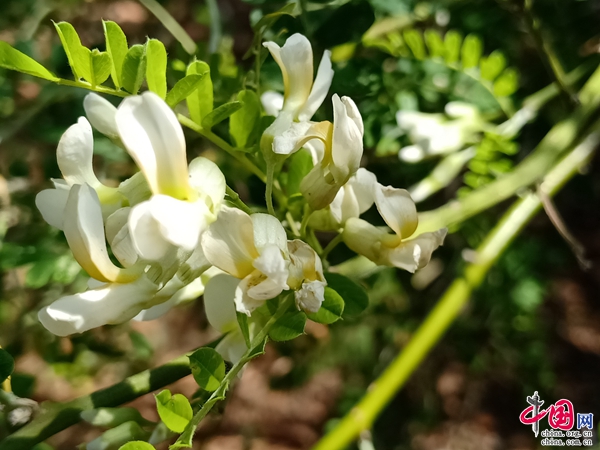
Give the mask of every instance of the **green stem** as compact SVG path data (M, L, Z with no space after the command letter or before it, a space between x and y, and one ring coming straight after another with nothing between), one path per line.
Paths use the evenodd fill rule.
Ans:
M141 3L157 18L182 46L188 54L193 55L196 53L197 47L194 41L185 30L162 5L155 0L140 0Z
M59 432L81 421L80 415L82 411L103 407L116 407L170 384L190 374L189 361L186 354L174 360L154 369L144 371L134 375L110 387L76 399L69 402L58 404L42 404L42 412L31 422L0 442L0 450L18 450L29 449Z
M240 360L232 368L226 375L219 386L201 408L193 417L182 434L175 443L169 448L171 449L191 447L191 442L198 426L202 420L210 411L218 401L224 399L225 395L231 384L245 364L261 353L256 353L256 349L263 344L271 328L280 317L289 309L292 304L293 296L286 296L281 302L276 312L270 318L263 327L252 340L251 344Z
M438 341L460 312L469 299L472 291L482 283L488 271L528 222L542 208L541 200L535 193L530 192L515 203L478 248L476 262L468 265L462 277L454 281L402 351L376 381L370 387L363 399L315 446L312 450L338 450L344 448L364 430L369 429L380 412L396 394ZM577 172L581 165L589 161L593 151L600 141L600 135L594 133L555 166L545 178L541 186L548 195L554 194Z
M114 89L102 86L93 86L87 82L67 80L65 79L58 79L53 81L59 85L81 88L87 90L110 95L116 96L124 98L132 95L124 91Z
M329 242L323 251L321 255L321 259L326 259L329 254L338 244L342 242L343 238L342 234L340 233Z
M267 161L267 175L265 197L266 203L269 214L276 216L273 204L273 193L274 173L275 165L273 162Z
M239 194L232 189L232 188L227 185L226 186L226 193L229 198L229 201L235 205L240 209L248 214L252 214L252 210L241 200Z
M310 217L312 213L312 211L309 206L307 203L304 208L302 222L301 220L300 233L301 238L305 238L307 234L307 228Z
M297 226L297 224L290 211L287 211L285 215L286 218L288 222L290 228L295 237L299 237L301 236L300 231Z

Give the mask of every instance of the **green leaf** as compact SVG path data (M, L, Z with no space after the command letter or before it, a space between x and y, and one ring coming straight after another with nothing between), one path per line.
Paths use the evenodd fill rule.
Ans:
M101 52L95 48L89 53L91 67L90 71L91 77L90 83L94 86L100 85L106 81L110 75L111 71L111 60L109 54L106 52Z
M236 317L246 344L247 348L250 348L251 344L249 328L248 321L248 317L246 314L236 311Z
M463 44L461 52L462 54L462 63L463 69L473 68L478 66L479 64L483 49L483 45L481 39L476 36L471 34L466 37Z
M211 129L215 125L221 122L230 116L237 111L242 108L241 102L237 101L233 101L222 105L215 109L205 116L202 120L201 126L206 129Z
M424 37L430 54L432 58L440 57L443 58L445 54L445 48L444 43L440 35L437 31L431 29L427 29L424 33Z
M288 178L286 187L286 191L289 197L300 192L300 183L313 167L313 162L312 157L309 151L305 149L301 149L289 158L288 169Z
M341 296L344 301L345 305L343 313L343 317L354 317L358 315L367 308L369 301L368 296L364 288L348 278L340 274L332 273L327 273L325 276L329 287L337 292Z
M132 441L120 447L119 450L155 450L155 447L148 443L143 441Z
M264 15L253 27L254 34L253 43L243 57L243 59L247 59L253 54L260 52L261 49L262 35L266 29L272 27L279 18L285 15L295 17L294 10L297 4L293 3L288 3L278 11Z
M197 350L189 357L192 374L194 378L200 387L210 392L214 391L218 389L225 375L225 365L223 359L218 352L211 348L204 347Z
M48 258L37 260L28 271L25 278L25 286L35 289L41 288L49 283L55 269L55 260Z
M304 333L305 326L307 317L305 313L298 311L288 311L279 318L270 329L269 334L270 338L276 341L285 341L293 339Z
M462 41L462 37L458 31L451 30L446 33L444 40L445 56L445 60L447 64L455 64L458 62L460 55Z
M421 60L425 59L426 55L425 47L421 33L416 30L412 29L404 31L404 39L406 43L411 50L416 59Z
M127 53L123 62L121 82L122 87L131 94L137 94L143 82L146 69L146 46L138 44L131 47Z
M0 348L0 383L2 383L13 373L14 369L14 360L10 354L5 350Z
M243 90L238 95L238 99L241 103L242 107L231 115L229 126L229 131L235 143L237 148L243 149L252 146L258 136L257 132L261 114L261 106L259 98L255 91L248 90Z
M105 432L100 436L87 444L86 448L97 450L113 450L122 446L131 441L138 441L149 437L149 433L145 431L135 422L127 422Z
M191 95L201 86L203 79L206 75L191 74L193 75L188 75L178 81L175 85L169 92L166 97L166 102L172 108Z
M248 357L251 359L257 356L262 355L266 352L265 351L266 344L268 340L269 339L265 338L257 346L253 348L251 352L249 352Z
M326 286L325 291L324 300L319 310L315 313L307 313L308 318L316 322L323 324L330 324L339 320L342 316L344 309L344 300L335 290Z
M500 75L494 83L494 87L493 87L495 95L501 97L508 96L514 93L518 88L518 75L516 70L512 68L508 68Z
M154 39L149 39L146 44L146 56L147 60L146 71L146 78L149 90L156 93L158 95L163 99L165 99L167 92L167 81L166 77L167 63L167 53L164 45L161 41Z
M111 77L117 89L120 89L121 85L123 63L128 51L128 46L126 37L119 25L111 21L103 21L104 30L106 45L106 50L111 59Z
M499 51L494 51L487 57L482 58L480 66L480 70L481 78L487 80L491 81L495 80L498 75L503 71L506 66L506 59L503 54Z
M193 410L187 398L179 393L172 396L170 390L164 390L155 396L158 413L161 419L170 430L176 433L182 433L193 416Z
M141 425L148 425L152 423L143 418L139 411L137 409L129 407L123 407L121 408L102 408L87 410L81 412L81 418L85 421L94 426L100 427L113 428L121 424L128 422L135 422Z
M6 42L0 40L0 67L20 72L37 77L51 81L59 80L53 74L40 64L28 56L12 47Z
M80 39L74 27L69 22L59 22L54 24L74 75L76 79L84 79L91 82L92 75L91 74L90 59L88 54L89 50L81 45Z
M187 67L186 75L204 75L194 94L187 97L187 103L191 119L198 124L201 124L203 120L213 109L213 86L210 74L210 67L205 61L194 61Z

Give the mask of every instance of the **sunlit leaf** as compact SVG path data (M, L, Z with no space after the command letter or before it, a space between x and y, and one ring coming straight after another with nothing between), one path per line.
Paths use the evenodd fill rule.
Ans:
M483 45L481 40L477 36L473 35L468 35L465 39L461 50L462 56L462 65L464 69L466 69L478 66L482 53L483 49Z
M191 119L198 124L201 124L203 120L213 109L213 86L210 74L210 67L205 61L193 61L188 67L186 73L187 76L194 75L203 75L201 81L193 95L190 95L186 97L188 107Z
M461 49L462 40L462 36L456 31L451 30L446 33L444 40L445 58L446 64L456 64L459 60Z
M178 81L175 85L169 92L166 97L166 101L169 106L173 107L193 94L195 95L195 91L200 87L203 82L203 78L208 75L200 75L194 74L192 75L188 75Z
M155 450L155 447L148 443L143 441L132 441L120 447L119 450Z
M161 41L154 39L149 39L146 44L146 56L147 60L146 71L146 78L149 90L156 93L158 95L163 99L165 99L167 92L167 81L166 77L167 63L167 53L164 45Z
M118 90L121 86L122 72L123 63L128 51L128 46L126 37L119 25L111 21L103 21L104 30L106 45L106 50L111 58L111 77Z
M444 43L439 33L434 30L429 29L424 32L424 36L426 44L430 54L433 58L439 57L443 58L445 54L445 48Z
M495 80L498 75L503 71L506 66L506 59L503 54L499 51L494 51L489 56L481 58L480 71L481 78L487 80L491 81Z
M141 86L144 79L146 68L146 46L138 44L131 47L127 53L123 63L121 82L122 87L131 94L137 94Z
M415 58L419 60L423 60L426 56L425 46L423 40L423 38L420 32L416 30L408 30L404 32L404 39L406 43L411 50Z
M325 291L324 300L319 310L315 313L307 313L308 318L316 322L324 324L330 324L339 320L342 316L344 309L344 300L335 290L326 286Z
M89 54L90 57L91 71L90 71L92 79L90 82L93 86L100 85L106 81L110 75L111 71L111 61L110 57L107 52L101 52L94 48Z
M269 332L269 337L275 341L285 341L293 339L303 334L307 318L305 313L298 311L288 311L279 318L272 327Z
M145 431L135 422L126 422L105 432L100 436L87 444L86 449L103 450L109 450L118 448L132 441L138 441L149 437L149 433Z
M229 127L230 134L234 140L237 148L246 148L253 144L257 137L258 124L260 120L261 110L260 100L255 92L250 90L243 90L238 95L238 99L241 103L242 107L231 115Z
M91 76L89 50L82 46L79 36L73 26L67 22L54 23L54 24L66 54L73 73L76 79L83 78L90 82Z
M518 88L518 75L515 69L508 68L497 78L494 84L494 94L500 97L508 96L514 93Z
M120 408L102 408L86 410L81 413L81 418L88 423L94 426L112 428L127 422L135 422L141 425L147 425L152 423L142 417L140 413L136 408L126 407L122 407Z
M233 102L225 103L212 111L204 117L201 124L203 128L208 129L221 122L230 116L237 111L242 108L242 104L238 100Z
M155 396L158 413L161 419L170 430L177 433L182 433L193 416L192 408L187 398L180 394L171 395L170 390L164 390Z
M53 74L40 64L28 56L12 47L6 42L0 40L0 67L20 72L37 77L52 81L59 80Z
M212 348L204 347L197 350L189 357L192 374L194 378L200 387L208 391L214 391L218 389L225 375L225 365L222 357Z

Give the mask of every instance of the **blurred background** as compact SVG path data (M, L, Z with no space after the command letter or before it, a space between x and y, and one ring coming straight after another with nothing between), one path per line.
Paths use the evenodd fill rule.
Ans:
M577 68L588 75L600 60L600 2L593 0L537 0L529 12L520 0L334 0L303 0L300 18L282 17L264 37L280 42L294 31L307 34L319 59L324 49L332 49L335 73L331 91L354 98L365 120L365 167L376 173L381 183L407 188L427 176L439 160L434 157L411 163L400 157L402 149L419 141L397 122L398 110L440 114L441 121L452 120L443 114L447 102L458 101L473 104L483 125L467 131L451 151L471 148L477 156L445 187L419 204L419 210L430 210L500 176L530 152L550 128L572 110L571 100L560 95L549 100L517 136L502 136L495 131L507 114L519 109L524 100L553 81L532 32L531 17L567 73ZM572 401L576 412L600 412L600 162L597 156L584 175L572 180L554 200L568 228L585 248L586 270L543 212L539 214L498 262L451 329L359 443L361 450L536 449L540 441L518 418L535 389L548 405L564 397ZM54 153L61 134L83 114L83 90L52 85L0 68L0 344L16 357L16 373L11 381L16 394L37 401L64 401L106 386L200 346L217 335L207 324L201 299L172 311L158 321L107 327L69 338L56 338L37 322L37 310L64 294L84 290L86 277L69 253L63 233L45 224L34 204L35 195L60 174ZM266 355L251 364L225 404L201 426L196 447L209 450L246 449L287 450L308 448L358 401L371 383L398 353L455 276L459 275L470 255L510 203L502 203L454 228L426 271L414 275L390 268L367 274L362 281L369 291L370 305L360 317L327 326L309 322L305 335L288 343L270 343ZM71 21L87 47L104 49L101 19L113 20L123 28L130 44L143 43L149 37L160 39L168 48L172 81L181 77L190 56L140 1L127 0L2 0L0 7L0 38L31 56L62 77L71 78L70 68L51 21ZM252 25L263 15L281 8L286 3L268 0L165 0L160 2L199 45L198 56L211 64L217 104L230 100L246 83L254 60L243 58L253 39ZM492 91L469 71L463 53L462 65L443 63L422 55L403 33L405 29L455 31L480 46L484 55L503 53L509 71L502 86ZM201 154L216 161L245 202L263 205L264 185L243 172L208 142L190 134L188 142L189 157ZM135 166L123 151L98 134L95 141L95 171L113 185L132 174ZM57 435L36 449L72 449L102 432L80 424ZM283 91L280 71L270 56L263 64L261 88ZM147 419L157 419L152 395L133 402ZM191 397L194 383L190 376L170 388ZM333 262L346 260L352 253L341 245L332 255ZM332 117L328 101L317 114L318 121ZM13 428L0 421L0 439Z

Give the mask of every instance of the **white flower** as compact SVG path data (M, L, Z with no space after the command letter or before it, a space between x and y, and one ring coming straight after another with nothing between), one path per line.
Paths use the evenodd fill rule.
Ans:
M84 99L83 106L89 121L96 130L113 140L118 140L119 138L118 130L116 124L116 118L117 108L104 98L94 93L89 93Z
M320 140L322 144L322 158L313 168L301 182L300 189L313 210L318 210L324 208L332 202L340 189L358 170L363 151L363 139L364 128L361 116L354 102L348 97L339 98L336 94L332 97L334 113L334 123L322 122L315 124L307 131L305 136L294 145L299 148L312 140Z
M431 114L414 111L399 111L396 117L398 126L407 133L413 144L400 149L399 158L408 162L418 162L427 157L432 156L451 153L461 149L475 138L476 134L482 130L483 123L475 107L466 103L450 102L445 107L447 117L442 114Z
M134 248L141 257L148 260L159 260L173 245L191 252L198 243L200 236L215 219L225 194L225 179L218 167L206 158L196 158L187 166L185 141L182 129L175 114L161 98L149 91L141 95L127 98L119 106L116 117L117 126L121 140L143 173L152 193L151 198L134 206L129 215L129 229Z
M209 263L240 280L235 293L235 304L238 311L248 315L267 300L275 297L287 288L288 268L286 232L277 218L266 214L257 214L249 215L235 208L223 207L217 219L202 236L202 247Z
M57 162L64 179L58 180L52 180L55 188L41 191L36 197L36 204L46 222L59 229L63 229L64 211L71 186L86 184L95 189L103 207L103 212L105 217L121 206L122 197L115 188L107 187L100 182L93 171L93 140L92 127L86 118L80 117L77 123L68 128L59 141L57 152Z
M343 232L343 240L349 248L380 265L394 266L412 272L425 266L429 262L432 252L443 243L447 230L443 229L430 233L425 233L412 238L417 226L418 220L416 206L407 191L377 184L374 191L375 195L375 203L381 216L395 234L390 234L386 231L380 229L361 219L351 218L347 220Z
M288 284L291 289L295 290L295 297L297 308L311 312L318 312L324 299L324 291L327 284L324 277L322 263L316 252L307 244L300 240L288 241L288 247L290 260Z
M311 216L309 224L312 227L319 230L337 230L342 227L349 218L356 218L369 209L374 204L374 187L377 182L376 175L363 168L359 168L344 186L340 189L328 208L314 212Z
M311 124L310 120L325 98L331 84L333 76L329 51L325 50L313 83L313 54L311 45L307 38L300 34L294 34L287 39L283 47L279 47L275 42L265 42L264 46L268 48L282 72L284 85L284 96L268 90L261 98L264 107L268 114L277 116L276 120L263 134L261 145L263 149L272 150L275 154L288 155L297 149L294 144L298 140L302 138Z

